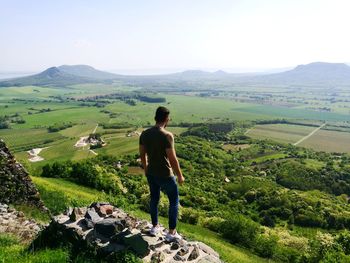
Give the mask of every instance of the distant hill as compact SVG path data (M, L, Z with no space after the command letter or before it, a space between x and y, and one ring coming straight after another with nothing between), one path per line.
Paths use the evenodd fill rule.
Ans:
M59 70L72 75L90 78L97 79L114 79L118 77L120 77L120 75L98 70L90 66L86 65L63 65L58 67Z
M64 65L57 67L52 67L38 74L19 78L9 79L0 82L0 87L36 85L37 86L67 86L76 84L91 83L111 83L117 79L127 84L136 85L155 88L161 86L175 87L176 86L197 87L205 85L219 87L228 87L232 85L300 85L308 86L331 87L338 85L350 85L350 68L347 64L341 63L314 62L309 64L297 66L293 69L282 72L270 74L252 73L247 74L241 73L237 74L233 73L228 73L221 70L210 72L199 70L189 70L177 73L160 75L146 75L142 76L122 75L115 74L98 70L88 65Z
M246 78L245 81L259 83L279 84L283 84L314 85L320 86L329 85L350 85L350 68L347 64L341 63L314 62L309 64L304 65L300 65L291 70L279 73L250 77L252 78Z
M114 74L97 70L89 66L81 65L73 66L69 66L66 65L58 67L53 67L49 68L42 72L38 74L33 75L19 78L9 79L5 81L0 81L0 87L19 86L25 86L29 85L40 86L67 86L76 84L91 83L110 83L113 75L115 79L118 75Z

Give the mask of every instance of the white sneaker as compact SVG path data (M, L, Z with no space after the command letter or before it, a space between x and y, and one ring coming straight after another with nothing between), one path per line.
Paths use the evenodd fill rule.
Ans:
M157 235L160 231L160 227L158 226L152 226L151 230L149 232L150 235L153 236L157 236Z
M183 238L178 234L177 230L174 234L171 234L168 232L165 238L166 241L168 242L172 242L177 240L181 240Z

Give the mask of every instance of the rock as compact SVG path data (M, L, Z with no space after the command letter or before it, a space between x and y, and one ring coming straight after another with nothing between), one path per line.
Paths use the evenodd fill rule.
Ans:
M24 213L21 211L20 210L17 214L18 217L24 217Z
M142 257L147 256L150 252L149 246L148 244L143 238L141 234L141 233L138 234L126 236L124 238L124 244L128 245L132 250L140 256Z
M187 245L185 245L182 247L181 248L177 253L178 255L182 256L186 255L189 251L189 249Z
M219 254L210 247L207 245L201 242L197 242L199 243L197 244L200 250L201 250L210 255L212 255L218 258L219 258Z
M222 262L219 258L212 255L208 255L198 260L197 263L222 263Z
M151 250L155 250L160 247L164 245L164 243L162 240L161 242L154 244L149 245L149 247Z
M113 206L109 205L103 205L99 207L97 212L98 212L99 215L104 217L108 215L111 215L113 212Z
M161 251L157 251L153 253L151 257L151 263L159 263L164 261L165 260L165 256L164 253L161 252Z
M170 248L172 250L176 250L180 248L180 245L176 242L172 243L172 244Z
M163 252L167 254L171 254L173 252L168 248L164 249Z
M176 261L183 261L183 262L187 260L183 257L177 254L172 258Z
M199 249L197 245L193 245L193 249L190 254L187 260L190 261L197 259L199 257L200 253Z
M93 228L96 223L104 219L97 214L97 213L94 208L89 208L91 209L88 209L84 217L85 219L86 226L89 228Z
M78 208L74 207L72 210L72 211L69 215L70 220L72 221L76 221L81 218L84 217L85 212L86 214L86 209L82 208Z
M132 234L130 230L128 229L127 229L123 231L119 233L118 233L111 237L111 240L115 241L119 243L124 244L124 237Z
M116 234L121 232L124 228L124 225L117 219L110 218L106 218L101 221L97 222L94 227L95 232L96 232L101 235L107 237L111 237Z

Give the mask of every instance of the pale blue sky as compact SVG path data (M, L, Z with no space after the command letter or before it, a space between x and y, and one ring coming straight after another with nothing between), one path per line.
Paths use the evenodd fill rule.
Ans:
M143 0L114 1L64 0L57 1L37 0L0 0L0 71L39 71L51 66L58 66L62 64L88 64L100 69L109 70L129 70L153 72L165 70L190 69L199 68L206 69L257 70L255 69L285 67L317 61L340 62L350 62L350 38L348 33L350 1L344 0L213 0Z

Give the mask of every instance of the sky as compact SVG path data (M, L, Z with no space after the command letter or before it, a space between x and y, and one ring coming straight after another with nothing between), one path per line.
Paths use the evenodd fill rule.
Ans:
M122 73L156 73L189 69L227 70L233 72L256 71L295 66L317 61L334 62L350 62L350 34L348 33L350 1L346 0L175 0L133 0L123 1L62 0L58 1L36 0L0 0L0 72L40 71L52 66L82 64L87 64L99 69Z

